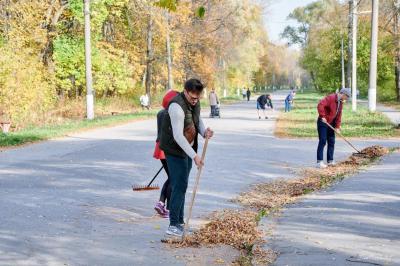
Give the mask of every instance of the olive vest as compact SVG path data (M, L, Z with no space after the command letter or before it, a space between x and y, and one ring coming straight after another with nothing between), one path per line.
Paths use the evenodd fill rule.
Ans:
M192 147L197 153L198 141L199 126L200 114L200 101L194 107L188 102L183 92L182 92L170 101L169 105L176 102L181 107L185 115L184 120L184 134L186 130L194 126L195 130L194 143ZM186 154L176 142L173 136L171 121L168 111L164 116L162 123L161 135L160 142L160 148L167 154L184 158Z

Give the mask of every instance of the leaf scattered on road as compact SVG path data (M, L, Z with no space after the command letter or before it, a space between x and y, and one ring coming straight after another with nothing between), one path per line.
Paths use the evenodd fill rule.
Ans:
M220 244L230 245L242 251L242 256L237 259L234 265L270 265L276 258L276 253L271 250L266 250L261 247L263 243L263 233L258 228L258 223L262 217L277 209L287 204L295 201L300 196L311 192L316 191L328 186L347 175L354 173L361 167L370 163L384 155L390 152L388 149L380 146L373 146L362 150L363 155L353 155L334 166L323 169L308 168L304 170L299 178L289 180L281 179L266 183L253 185L250 190L241 194L234 201L238 202L248 208L237 210L225 210L213 213L210 217L210 221L197 231L186 237L184 242L178 244L171 242L175 247L193 247L206 246Z
M241 204L252 208L269 210L270 211L279 208L296 200L299 196L307 194L314 191L319 190L328 186L347 175L352 174L359 170L364 165L366 165L386 154L390 152L387 148L379 146L372 146L362 150L360 155L353 155L334 166L323 169L309 168L302 170L302 177L288 180L284 179L275 180L271 182L254 185L249 191L243 193L234 200Z

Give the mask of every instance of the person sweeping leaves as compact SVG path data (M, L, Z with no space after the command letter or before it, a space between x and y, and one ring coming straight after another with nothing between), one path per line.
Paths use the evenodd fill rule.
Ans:
M200 100L204 85L197 79L191 79L185 82L184 89L180 94L173 98L169 105L167 114L165 116L162 125L160 144L160 148L164 151L170 175L171 189L171 199L169 205L169 212L170 224L166 232L167 236L179 237L183 237L184 223L184 213L185 197L188 184L188 180L193 160L198 168L204 164L197 153L198 141L198 133L205 138L211 138L214 132L209 128L206 129L200 115Z
M164 184L162 188L159 200L156 204L154 208L159 215L165 218L169 218L169 209L171 190L169 173L166 158L164 152L160 149L159 144L161 136L161 132L162 122L167 111L168 106L170 102L173 98L179 94L177 91L169 90L165 95L162 102L163 109L158 112L157 117L157 138L154 152L153 157L158 160L160 160L167 175L167 179Z
M270 94L264 94L260 96L257 99L256 103L257 113L259 117L260 120L261 118L260 113L260 109L262 110L264 115L265 119L268 119L265 112L266 110L265 106L267 106L271 108L273 110L272 98Z
M330 124L338 132L340 132L341 124L342 110L344 102L350 98L351 92L349 88L344 88L339 91L339 93L334 93L327 96L320 101L317 107L318 112L319 116L317 122L317 126L319 141L317 151L317 168L324 168L335 165L334 159L335 131L326 124ZM328 165L325 164L323 160L323 154L326 143L328 144L327 151L327 161Z

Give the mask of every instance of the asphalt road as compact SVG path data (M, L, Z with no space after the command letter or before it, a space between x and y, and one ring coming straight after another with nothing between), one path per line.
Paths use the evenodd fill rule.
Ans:
M156 120L145 120L119 126L89 131L0 153L0 265L203 265L212 263L218 257L227 261L235 255L235 251L227 247L216 249L170 249L160 242L169 221L156 216L153 207L159 197L159 191L135 192L131 190L131 184L146 184L160 167L160 163L152 158L156 131ZM194 209L193 226L198 226L211 211L238 207L229 201L253 183L280 178L292 178L297 168L314 165L317 140L302 140L278 139L272 136L277 112L268 114L271 119L257 119L254 100L221 107L221 119L209 119L204 111L205 123L215 130L215 138L210 141L205 167ZM338 140L336 154L338 161L353 152L346 144ZM274 94L274 106L281 108L285 94ZM373 141L355 141L356 145L361 148L378 143ZM389 146L398 144L397 140L380 140L379 143ZM195 172L193 168L188 192L192 187ZM161 186L165 175L157 180Z

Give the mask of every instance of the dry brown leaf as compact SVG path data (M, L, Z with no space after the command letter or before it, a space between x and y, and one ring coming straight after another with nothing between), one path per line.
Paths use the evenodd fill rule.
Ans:
M239 249L243 249L253 245L262 241L261 233L257 228L257 223L256 219L257 213L253 211L243 210L224 210L219 212L215 212L211 217L211 221L204 226L199 230L188 236L185 239L179 246L181 247L220 244L230 245Z
M321 169L312 168L304 169L300 178L288 180L282 179L272 181L268 183L256 184L248 191L240 194L234 201L238 202L242 205L258 209L274 210L295 201L297 197L323 188L333 183L344 176L355 173L361 166L369 163L373 160L390 152L387 148L380 146L372 146L362 150L360 155L354 155L332 167Z
M389 149L379 146L373 146L362 150L363 155L353 155L333 167L329 167L325 169L317 169L311 168L303 170L302 177L290 180L280 179L267 183L253 185L250 191L242 193L233 201L241 203L244 206L258 209L273 210L293 202L300 196L323 188L331 184L343 176L351 174L357 171L361 166L369 163L375 159L389 153ZM262 233L258 230L256 218L257 212L250 210L223 210L225 211L216 212L210 217L211 221L204 226L198 231L191 235L186 237L185 241L179 244L169 242L177 247L198 246L216 244L223 244L230 245L243 251L253 247L252 251L253 257L253 262L257 265L270 265L276 258L276 253L270 250L264 250L258 244L262 242ZM248 260L248 256L243 256L244 260Z

